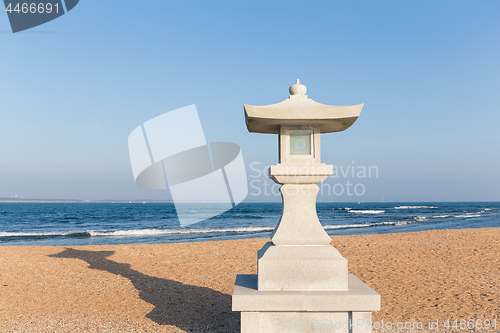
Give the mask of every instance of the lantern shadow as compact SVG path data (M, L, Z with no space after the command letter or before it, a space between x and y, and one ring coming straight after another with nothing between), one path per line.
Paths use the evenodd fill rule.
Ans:
M114 251L90 251L67 248L60 253L48 256L54 258L62 258L79 259L88 263L90 269L97 269L129 279L134 286L139 292L139 297L143 300L155 306L155 307L146 317L160 325L172 325L189 332L207 331L216 332L234 332L239 330L240 324L239 315L231 310L231 296L208 288L185 284L180 282L146 275L130 268L130 264L116 262L106 258L114 254Z

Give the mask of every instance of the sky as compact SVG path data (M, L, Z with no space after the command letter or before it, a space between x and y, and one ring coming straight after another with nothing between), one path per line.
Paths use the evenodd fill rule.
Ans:
M196 105L207 141L233 142L240 146L248 175L249 191L246 201L280 201L278 186L264 176L266 167L277 163L277 135L249 133L245 125L243 104L264 105L281 102L289 97L288 88L298 78L307 88L307 95L317 102L330 105L351 105L365 103L359 119L347 131L321 135L321 160L339 170L336 177L330 177L320 191L319 201L348 202L364 201L421 202L446 201L500 201L500 6L498 1L210 1L161 1L141 2L81 0L71 12L43 25L13 35L6 12L0 16L0 199L17 195L26 198L99 200L170 199L170 191L142 189L135 184L130 163L127 138L134 128L159 115L192 104ZM371 167L371 177L358 177L357 171Z

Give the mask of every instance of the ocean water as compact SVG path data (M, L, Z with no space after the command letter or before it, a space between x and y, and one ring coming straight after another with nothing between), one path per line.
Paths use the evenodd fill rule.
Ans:
M174 205L170 203L0 203L0 245L66 245L160 243L203 241L248 238L267 238L280 219L282 203L243 203L220 215L196 224L181 228L177 219ZM500 202L426 203L402 203L317 203L318 216L326 231L331 235L376 234L419 231L423 230L496 227L500 226ZM206 208L202 206L193 205L193 213Z

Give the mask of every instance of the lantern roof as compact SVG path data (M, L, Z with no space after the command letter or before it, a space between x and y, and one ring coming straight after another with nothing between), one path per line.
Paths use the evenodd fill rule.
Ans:
M302 85L297 78L295 84L289 88L290 96L289 98L279 103L262 106L253 106L244 104L246 124L249 132L260 133L279 134L279 125L310 125L319 127L321 133L327 133L343 131L351 126L358 118L364 104L348 106L332 106L319 103L309 98L305 94L307 90L306 86Z

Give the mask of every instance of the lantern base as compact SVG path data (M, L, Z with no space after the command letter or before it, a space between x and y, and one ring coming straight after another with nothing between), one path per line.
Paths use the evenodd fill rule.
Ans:
M371 311L380 311L380 295L356 277L350 273L348 277L348 290L340 291L258 291L257 286L257 275L238 275L236 279L232 299L232 311L241 311L241 333L257 333L309 331L315 329L325 332L366 333L371 332Z

